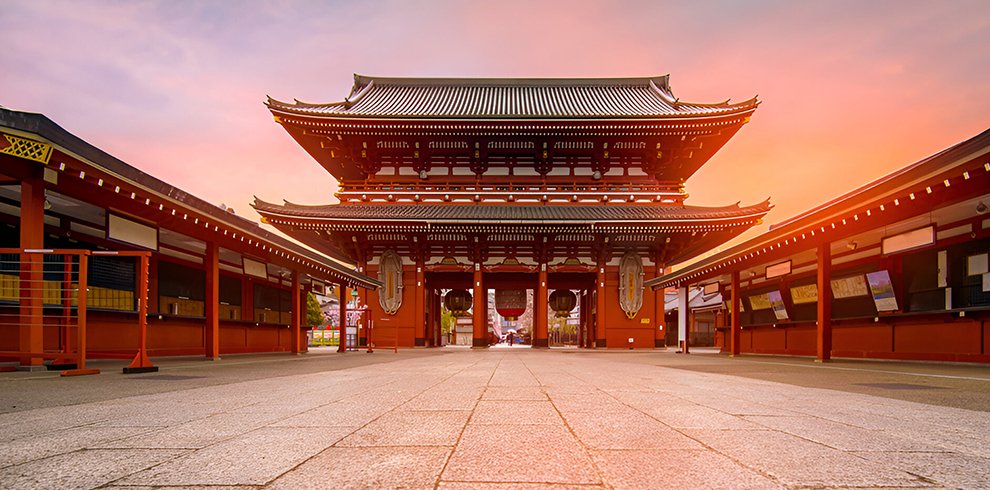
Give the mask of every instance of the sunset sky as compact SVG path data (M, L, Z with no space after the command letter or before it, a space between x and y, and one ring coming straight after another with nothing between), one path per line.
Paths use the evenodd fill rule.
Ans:
M0 106L44 114L73 133L134 166L217 205L223 203L253 219L252 195L274 202L325 203L332 201L336 182L276 125L263 104L266 94L281 100L340 101L352 87L352 73L386 76L527 77L620 77L670 74L675 96L690 102L740 101L756 95L763 101L752 120L687 185L691 205L753 204L769 197L776 206L760 229L990 128L990 1L677 1L673 2L503 1L87 1L3 0L0 10Z

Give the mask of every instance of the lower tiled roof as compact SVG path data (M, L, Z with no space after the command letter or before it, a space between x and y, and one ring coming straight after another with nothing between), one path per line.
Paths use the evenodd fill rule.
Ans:
M257 200L253 205L260 213L293 217L331 220L380 221L384 220L438 222L488 221L493 222L505 221L520 222L609 222L642 221L647 222L670 221L714 221L752 217L760 217L770 210L769 201L752 206L742 207L737 205L718 207L655 205L513 205L418 204L414 205L366 204L346 204L315 206L306 206L291 204L279 205Z

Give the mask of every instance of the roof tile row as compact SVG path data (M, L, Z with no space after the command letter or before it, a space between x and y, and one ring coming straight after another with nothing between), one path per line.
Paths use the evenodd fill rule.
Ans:
M376 117L533 118L664 117L721 115L753 109L757 103L755 99L738 104L703 104L679 102L671 93L665 77L622 79L416 79L357 77L351 97L343 102L320 104L295 103L291 104L269 99L268 106L274 110L319 116Z

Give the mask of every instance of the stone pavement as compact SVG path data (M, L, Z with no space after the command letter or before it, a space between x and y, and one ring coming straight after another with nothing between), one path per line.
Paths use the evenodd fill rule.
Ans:
M305 355L231 356L221 361L163 360L161 373L124 376L113 363L99 376L63 380L46 373L0 373L0 481L0 488L79 488L218 487L286 489L305 488L862 488L990 488L990 406L978 404L990 391L990 375L986 367L860 363L817 365L806 361L659 352L546 351L517 348L481 350L454 349L344 354L313 352ZM885 396L900 389L931 393L931 400L909 401ZM821 378L835 387L817 388L811 380ZM952 391L964 391L958 401L945 394Z

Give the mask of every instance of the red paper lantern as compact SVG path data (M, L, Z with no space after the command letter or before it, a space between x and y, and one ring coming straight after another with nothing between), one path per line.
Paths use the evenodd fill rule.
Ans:
M548 301L550 308L554 310L557 317L560 318L567 318L576 305L577 301L575 294L572 291L564 289L558 289L551 293Z
M507 320L514 321L526 311L526 290L518 289L510 290L495 290L495 303L497 312Z
M444 306L456 316L464 316L472 306L472 294L466 290L455 289L447 292L444 297L443 302Z

